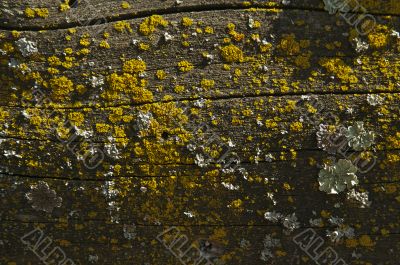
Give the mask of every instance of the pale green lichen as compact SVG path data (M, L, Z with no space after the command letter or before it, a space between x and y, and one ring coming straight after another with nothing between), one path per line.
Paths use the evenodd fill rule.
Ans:
M348 127L346 131L345 130L345 135L348 141L348 145L357 151L361 151L366 150L366 149L374 144L375 135L373 132L365 130L363 122L357 122L352 126Z
M356 174L358 170L352 163L351 161L345 159L341 159L333 165L325 165L323 169L319 172L319 176L318 180L320 185L319 190L327 192L329 194L337 194L343 191L347 188L351 189L350 188L358 184L358 180Z

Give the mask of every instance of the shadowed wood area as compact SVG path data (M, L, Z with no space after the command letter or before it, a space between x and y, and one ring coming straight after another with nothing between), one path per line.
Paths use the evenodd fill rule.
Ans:
M365 265L397 265L400 258L400 35L400 4L393 0L370 1L366 0L352 1L346 10L344 0L264 1L212 0L116 1L78 0L56 1L40 0L23 1L0 2L0 265L35 264L84 265L89 264L141 264L149 265L188 264ZM340 5L340 10L333 10L332 2Z

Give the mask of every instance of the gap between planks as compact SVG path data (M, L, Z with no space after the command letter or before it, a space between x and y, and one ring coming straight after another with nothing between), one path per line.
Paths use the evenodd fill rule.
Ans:
M181 7L177 6L164 9L144 11L140 11L136 13L126 14L118 14L114 16L106 18L104 22L98 23L98 20L92 21L94 20L66 23L53 26L50 25L45 27L38 26L20 27L14 27L16 26L9 27L5 25L0 25L0 30L34 31L33 32L45 30L59 30L73 28L90 27L90 26L106 24L126 20L146 18L152 15L170 15L184 13L195 13L219 11L232 10L244 11L253 8L259 8L265 10L283 10L281 11L290 10L308 11L317 12L328 12L322 8L319 8L288 6L282 4L278 4L273 7L266 7L261 4L253 3L247 7L240 4L214 4L206 6L191 6ZM399 14L391 13L386 13L368 12L368 14L375 16L388 16L399 17ZM350 11L349 14L362 14L362 12L356 12ZM85 23L85 27L81 25Z

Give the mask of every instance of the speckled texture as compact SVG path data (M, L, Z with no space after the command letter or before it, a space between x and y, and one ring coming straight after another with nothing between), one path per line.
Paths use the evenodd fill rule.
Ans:
M331 246L347 264L380 264L395 265L399 257L400 149L399 40L393 32L400 30L398 16L377 16L376 30L362 37L339 16L332 16L323 10L323 1L293 1L287 6L277 2L259 3L236 1L185 1L177 6L169 0L150 7L143 1L108 1L103 5L94 0L99 12L113 17L114 22L85 27L71 27L63 19L73 9L84 15L84 2L72 9L67 3L3 1L0 5L21 15L1 17L0 34L0 167L1 248L0 265L39 264L39 260L19 239L37 226L77 264L176 264L180 262L155 238L165 229L175 225L191 242L216 241L219 262L225 264L265 264L266 255L272 254L271 264L316 264L292 241L295 236L311 226L325 240L324 247ZM361 121L367 131L375 132L374 144L365 150L327 153L316 140L320 124L347 128ZM329 195L319 190L318 174L323 167L340 159L351 159L358 168L355 190ZM33 210L26 196L40 181L63 202L49 212ZM359 1L376 14L400 14L396 1ZM38 52L22 55L16 43L23 38L34 41ZM334 231L354 231L354 236L331 241ZM280 213L282 222L271 222L263 217L266 212ZM355 192L368 192L370 204L355 200ZM369 45L367 50L356 51L357 38ZM94 153L102 154L100 163L86 160ZM225 163L233 156L241 163L235 167ZM35 30L19 31L10 29L30 27ZM182 12L195 6L198 12ZM42 26L50 30L40 31L35 28ZM122 20L127 13L131 19Z

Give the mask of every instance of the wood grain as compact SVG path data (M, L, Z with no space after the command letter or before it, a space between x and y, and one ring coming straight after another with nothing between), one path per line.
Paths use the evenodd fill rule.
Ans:
M379 264L395 265L399 259L400 147L400 91L399 62L400 40L396 35L400 28L400 8L397 0L359 1L377 20L374 29L364 36L339 15L330 15L324 9L323 1L247 2L232 0L193 1L185 0L179 4L175 1L78 1L78 5L61 13L59 1L17 1L0 2L0 227L0 264L40 264L40 260L20 239L36 227L52 240L51 249L58 246L74 264L182 264L177 257L157 240L157 235L174 226L188 238L189 245L204 237L221 245L222 255L211 264L317 264L293 240L298 234L311 228L323 239L322 249L330 247L348 264ZM331 196L319 190L318 175L324 164L339 159L350 159L358 166L356 192L367 192L371 205L366 207L342 193ZM346 128L362 121L366 130L375 132L375 144L362 152L351 150L333 155L322 150L316 136L321 124ZM298 226L289 232L282 221L275 223L267 220L263 214L274 211L286 216L296 214ZM354 237L332 242L327 233L350 228L354 229ZM58 196L63 203L49 212L33 208L53 203ZM278 246L269 246L264 240L266 236L281 240ZM22 46L29 40L38 50L25 56L31 47ZM263 251L272 255L267 262L261 259ZM343 219L343 225L334 225L335 217ZM44 184L45 188L37 193L37 187ZM236 163L225 164L232 158ZM104 16L104 21L95 25Z

